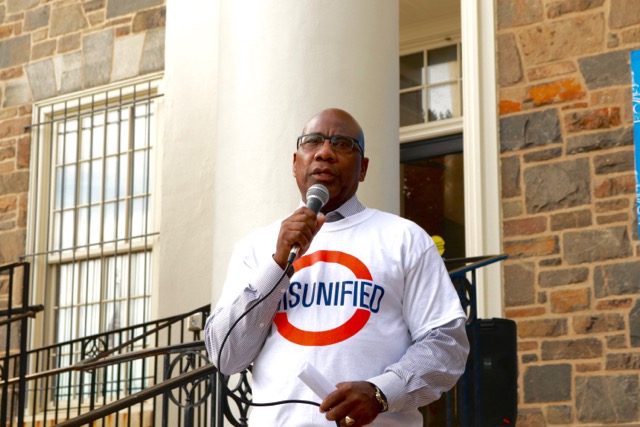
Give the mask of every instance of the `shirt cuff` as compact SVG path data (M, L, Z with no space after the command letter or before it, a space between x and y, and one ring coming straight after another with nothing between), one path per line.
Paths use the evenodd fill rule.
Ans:
M254 289L255 289L260 297L267 295L276 285L276 288L270 297L279 300L289 287L290 281L288 275L284 274L284 270L270 257L270 261L264 263L263 267L257 271L253 284ZM282 280L278 281L282 276Z
M366 381L374 384L382 391L387 399L389 412L398 412L400 405L399 404L402 400L405 393L403 380L398 377L394 372L386 372L378 376L367 379Z

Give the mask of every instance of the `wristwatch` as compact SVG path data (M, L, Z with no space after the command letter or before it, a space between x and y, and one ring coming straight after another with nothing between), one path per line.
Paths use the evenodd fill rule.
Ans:
M375 392L375 398L382 408L381 413L384 412L388 411L388 402L386 397L382 391L375 385L374 384Z

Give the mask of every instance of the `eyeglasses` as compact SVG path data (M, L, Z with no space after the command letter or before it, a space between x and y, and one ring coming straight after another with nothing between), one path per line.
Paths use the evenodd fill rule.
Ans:
M313 133L299 136L297 140L297 148L301 148L303 151L311 153L320 149L324 143L324 140L328 139L332 148L337 152L352 152L356 146L362 155L364 153L359 141L355 138L347 136L339 135L328 136L323 134Z

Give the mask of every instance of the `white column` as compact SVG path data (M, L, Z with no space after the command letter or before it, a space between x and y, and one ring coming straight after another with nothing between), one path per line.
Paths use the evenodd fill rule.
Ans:
M210 300L213 222L213 178L215 165L214 144L216 129L217 67L217 15L219 6L216 1L168 0L165 51L165 71L159 121L159 149L156 166L158 180L154 197L160 234L153 249L154 262L152 299L154 317L162 317L182 313L206 304Z
M463 76L464 145L465 209L466 250L468 256L496 255L501 253L501 241L499 154L495 58L494 2L481 0L463 0L461 5ZM503 317L501 268L499 262L478 270L477 306L479 318Z
M336 107L349 111L363 126L366 142L366 155L371 159L367 178L360 188L359 195L366 205L395 212L399 210L398 83L398 0L221 0L219 24L218 123L215 145L213 256L213 301L221 289L233 243L257 226L269 224L294 210L300 198L291 170L295 141L307 119L323 108Z

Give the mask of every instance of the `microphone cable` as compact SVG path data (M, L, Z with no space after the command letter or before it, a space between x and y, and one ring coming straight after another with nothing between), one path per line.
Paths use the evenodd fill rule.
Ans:
M217 358L217 366L219 381L223 386L227 394L233 394L224 379L224 375L220 370L220 364L222 351L229 338L231 333L241 320L245 317L255 308L271 295L285 276L293 264L293 260L289 259L284 269L284 271L269 292L259 299L232 323L223 340L218 351ZM247 400L239 396L233 397L248 406L261 407L274 406L288 404L292 404L296 403L301 404L305 404L319 407L320 403L312 401L296 399L290 399L278 401L262 403L258 403ZM336 426L340 427L339 420L335 420Z

